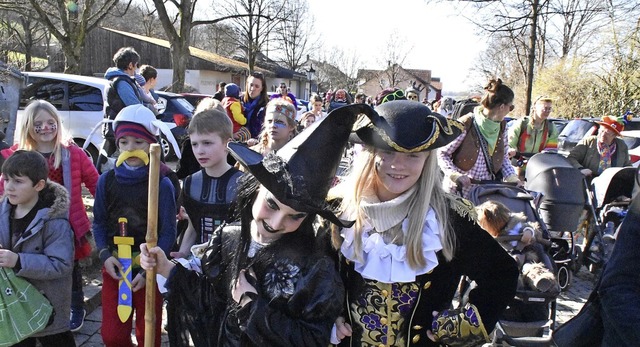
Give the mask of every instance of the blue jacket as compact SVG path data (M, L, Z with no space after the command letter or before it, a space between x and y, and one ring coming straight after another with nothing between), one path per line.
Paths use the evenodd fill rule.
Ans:
M135 91L130 84L126 83L117 83L116 87L117 93L120 98L126 107L135 104L140 104L141 102L137 95ZM110 67L105 73L104 77L109 80L111 80L119 76L123 76L133 78L123 71L115 67Z
M55 314L53 323L32 336L46 336L69 331L69 322L71 299L72 271L74 263L74 240L73 232L67 218L69 206L69 197L66 189L57 183L48 182L46 187L40 192L39 197L43 199L46 207L39 210L23 234L12 247L12 251L18 254L20 265L19 269L14 268L15 274L27 280L46 296L52 305ZM6 248L11 245L11 231L9 223L11 208L7 197L2 200L0 211L0 244Z

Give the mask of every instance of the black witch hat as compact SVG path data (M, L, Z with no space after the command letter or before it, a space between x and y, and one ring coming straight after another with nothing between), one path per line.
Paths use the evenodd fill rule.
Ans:
M320 122L315 123L290 141L275 154L271 153L264 157L260 154L238 143L229 143L228 147L233 157L245 167L267 189L281 202L298 211L303 212L316 213L336 224L346 226L351 224L340 221L329 208L325 200L332 183L353 126L359 114L370 114L374 112L367 104L353 104L336 109L329 113L325 119Z
M460 122L452 120L432 111L423 104L406 100L396 100L383 103L376 107L373 113L367 114L367 118L362 118L355 127L357 138L368 145L385 150L408 153L435 149L448 144L461 134L464 127Z

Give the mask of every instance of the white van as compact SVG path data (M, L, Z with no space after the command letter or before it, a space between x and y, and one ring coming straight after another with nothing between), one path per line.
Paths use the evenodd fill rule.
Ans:
M21 92L15 132L13 138L15 143L19 141L21 129L20 125L24 116L24 110L30 101L38 99L47 101L54 105L60 115L64 128L81 148L87 140L91 143L85 148L94 163L103 142L102 131L97 131L88 138L93 128L102 121L105 111L106 89L110 81L100 78L59 73L37 72L23 72L25 79L25 86Z

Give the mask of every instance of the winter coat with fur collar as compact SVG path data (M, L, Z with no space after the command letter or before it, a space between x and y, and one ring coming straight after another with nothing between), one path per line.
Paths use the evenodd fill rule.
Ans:
M31 223L11 248L20 258L20 269L14 269L16 275L27 280L46 296L53 306L55 315L52 324L33 336L45 336L61 333L69 330L69 322L71 298L72 271L74 260L74 246L73 233L67 218L69 206L69 197L65 188L58 184L48 181L46 186L40 193L39 197L44 200L46 207L39 210ZM12 210L7 197L3 197L0 209L0 244L7 248L11 245L10 216Z

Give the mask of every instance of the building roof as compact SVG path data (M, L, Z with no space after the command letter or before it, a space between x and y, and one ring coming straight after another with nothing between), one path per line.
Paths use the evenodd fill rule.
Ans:
M221 56L221 55L190 46L189 48L191 56L198 58L236 72L248 71L248 64L243 62ZM170 42L163 39L154 38L118 30L107 28L102 28L108 31L149 43L170 49ZM275 75L275 72L268 70L256 67L255 71L259 71L267 75Z

